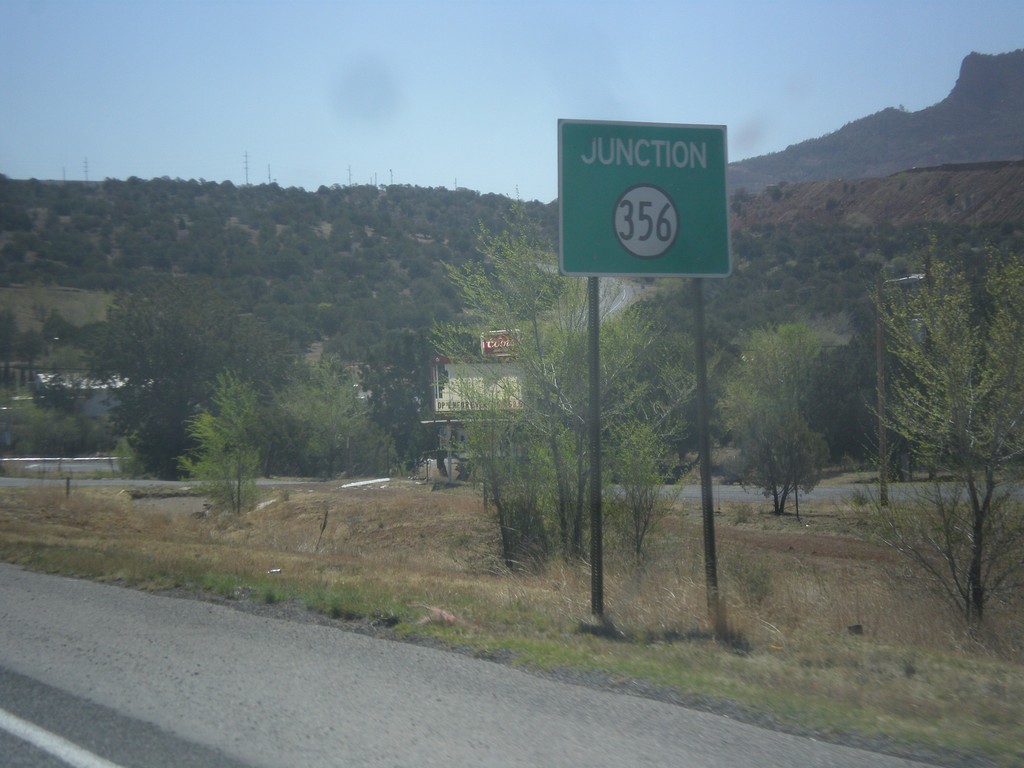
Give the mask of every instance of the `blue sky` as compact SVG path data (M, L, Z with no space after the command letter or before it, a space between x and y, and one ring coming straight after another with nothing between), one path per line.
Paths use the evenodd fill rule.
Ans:
M969 52L1004 53L1024 47L1024 3L1019 0L929 0L651 1L489 0L372 0L325 2L310 0L0 0L0 172L12 178L84 179L125 178L132 176L246 182L245 153L249 181L317 189L320 185L377 183L472 189L549 202L557 195L557 122L559 118L727 125L730 161L776 151L892 105L916 111L944 99L956 81L961 61Z

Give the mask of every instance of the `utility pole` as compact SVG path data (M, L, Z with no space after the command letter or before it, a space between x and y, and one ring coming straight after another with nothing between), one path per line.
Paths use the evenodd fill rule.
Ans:
M880 271L876 279L876 360L877 382L878 447L879 479L879 501L881 506L888 506L888 452L885 417L886 407L886 383L884 351L885 347L882 313L883 309L883 281L882 274Z
M884 324L882 314L884 310L885 285L891 283L908 290L922 280L928 285L931 270L930 254L926 254L925 273L908 275L904 277L884 280L880 271L876 278L876 334L877 408L878 427L879 501L881 506L889 506L889 460L887 440L886 415L887 402L886 394L885 337Z

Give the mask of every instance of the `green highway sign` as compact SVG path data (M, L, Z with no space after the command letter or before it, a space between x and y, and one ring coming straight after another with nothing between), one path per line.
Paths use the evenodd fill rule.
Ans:
M726 183L726 127L645 123L558 120L560 232L560 272L565 275L654 277L661 276L725 277L731 270Z

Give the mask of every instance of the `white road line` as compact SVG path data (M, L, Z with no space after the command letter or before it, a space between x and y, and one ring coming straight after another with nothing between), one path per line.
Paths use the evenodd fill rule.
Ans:
M123 768L118 765L94 754L61 737L20 718L0 708L0 728L58 758L74 768Z

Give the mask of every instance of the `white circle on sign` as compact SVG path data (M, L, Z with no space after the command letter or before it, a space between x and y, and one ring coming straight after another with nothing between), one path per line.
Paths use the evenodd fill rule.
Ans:
M672 199L661 189L648 185L636 185L626 190L617 201L613 217L615 233L619 242L632 256L643 259L653 259L661 257L672 247L678 234L679 224L678 212Z

